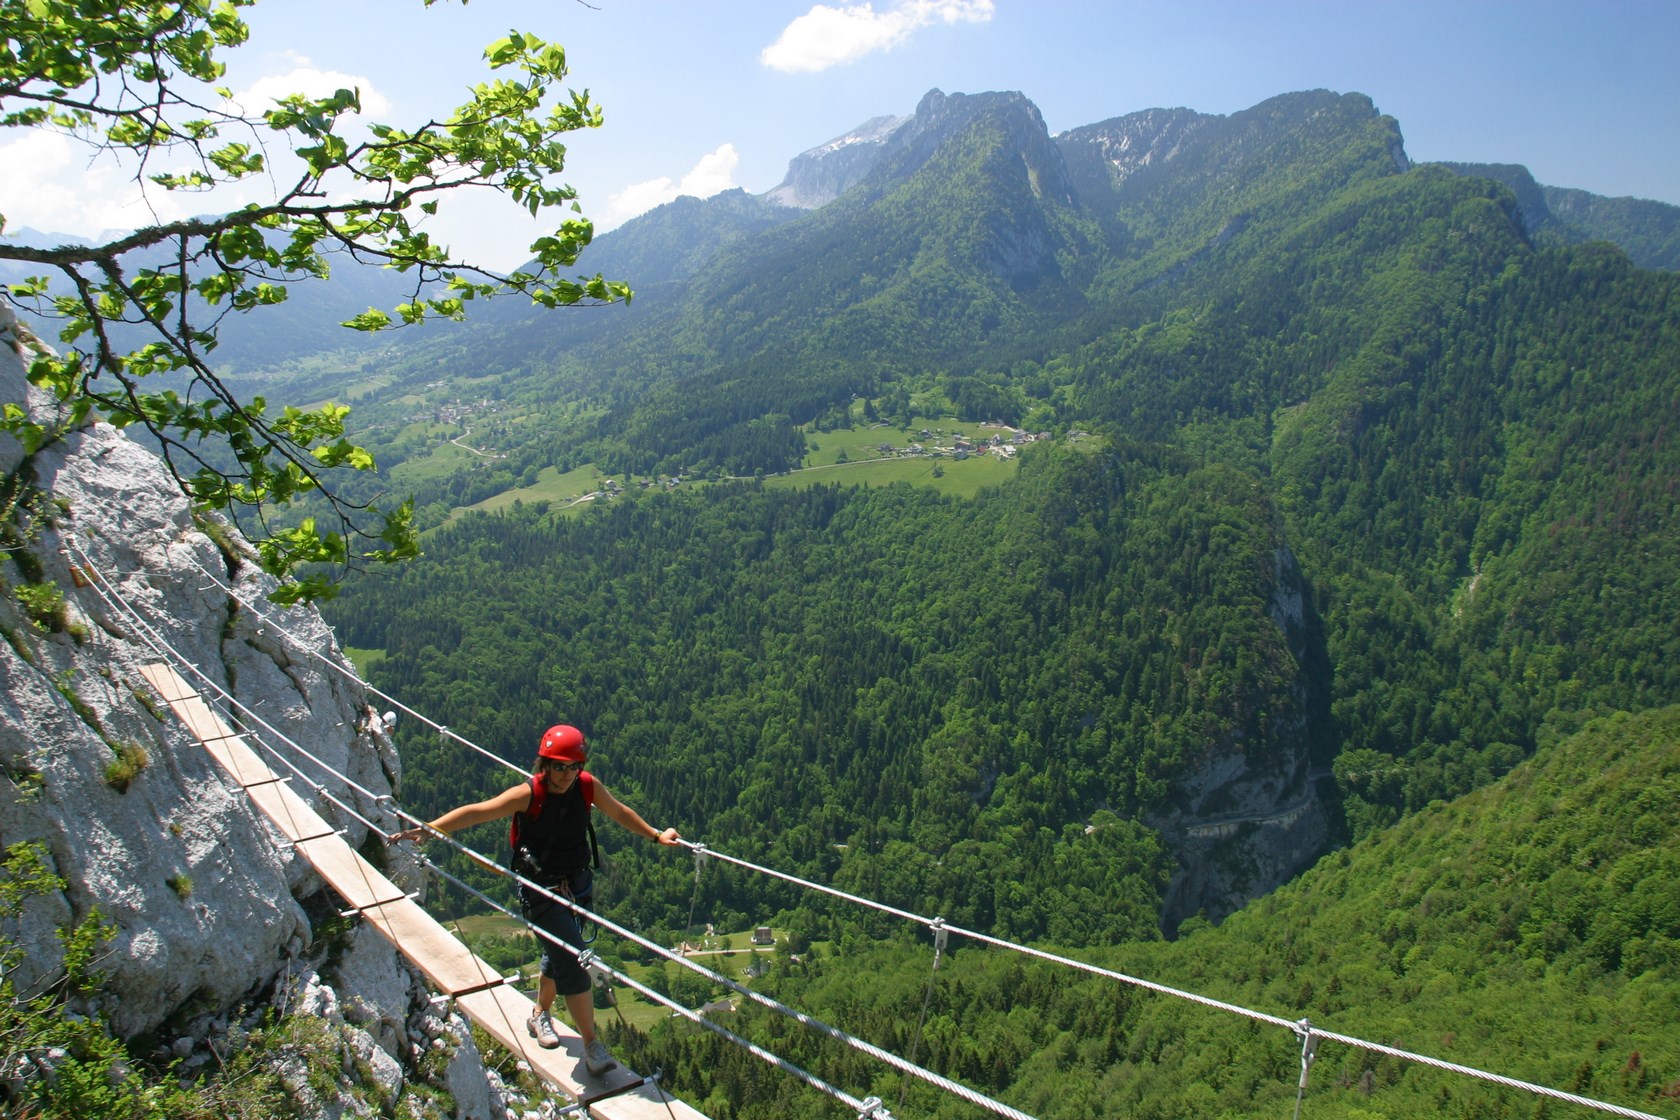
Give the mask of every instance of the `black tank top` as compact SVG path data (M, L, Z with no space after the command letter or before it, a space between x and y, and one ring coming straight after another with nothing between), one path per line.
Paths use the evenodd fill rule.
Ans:
M544 885L557 885L586 868L590 864L589 821L590 807L583 791L587 774L580 774L564 794L545 793L538 813L533 816L528 809L515 814L515 841L513 857L516 871ZM533 785L544 780L540 775L533 778Z

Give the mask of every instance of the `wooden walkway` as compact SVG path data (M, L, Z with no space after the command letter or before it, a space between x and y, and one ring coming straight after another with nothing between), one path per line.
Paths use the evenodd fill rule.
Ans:
M472 952L419 905L366 861L230 728L171 667L160 663L143 667L142 674L199 741L343 900L347 911L357 912L421 971L433 987L452 998L460 1010L531 1067L536 1074L579 1101L598 1096L641 1080L622 1065L599 1078L589 1076L583 1067L581 1040L559 1016L554 1019L563 1044L555 1050L541 1049L528 1035L525 1024L534 1007L533 1000ZM707 1120L703 1115L681 1102L663 1097L657 1087L646 1084L589 1105L586 1115L606 1120Z

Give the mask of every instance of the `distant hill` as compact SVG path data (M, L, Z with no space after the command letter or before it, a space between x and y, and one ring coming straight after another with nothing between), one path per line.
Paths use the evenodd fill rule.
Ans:
M867 142L833 144L804 154L790 171L789 186L828 160L844 160L845 191L817 210L803 211L733 192L707 200L680 199L603 236L586 250L579 267L636 282L638 303L598 314L541 315L506 303L489 307L482 322L399 340L415 377L437 364L520 371L503 394L592 400L609 411L595 426L566 436L609 469L703 467L715 446L750 421L782 415L799 424L853 395L876 395L896 381L911 393L939 378L993 383L1009 362L1036 360L1118 321L1140 322L1185 296L1183 282L1197 265L1270 253L1276 237L1318 205L1365 182L1417 183L1394 121L1378 115L1367 98L1319 91L1286 95L1225 118L1181 110L1149 110L1048 137L1033 105L1019 94L946 95L934 90L911 117L858 130ZM1559 195L1572 225L1553 215L1538 186L1515 183L1521 234L1560 244L1605 237L1626 246L1638 264L1662 268L1672 257L1674 207ZM978 387L964 395L996 402L1000 393Z
M519 299L502 299L480 306L468 324L432 323L425 334L391 340L406 351L416 351L422 364L446 361L499 369L504 363L522 368L534 361L552 362L568 351L622 337L626 319L633 315L638 323L661 321L683 298L689 283L720 253L739 240L749 239L803 215L802 211L735 189L702 200L686 195L635 218L593 242L578 260L577 271L613 278L636 276L634 303L629 308L571 309L557 315Z
M1445 163L1446 167L1463 174L1493 178L1511 188L1518 198L1526 227L1535 235L1569 244L1599 239L1617 244L1639 267L1680 271L1680 206L1632 197L1608 198L1584 191L1538 184L1524 166L1499 164Z
M291 284L286 301L261 308L257 314L233 315L224 320L212 359L222 371L239 374L280 369L322 354L335 352L368 353L387 345L390 339L344 328L339 324L371 307L388 307L405 299L409 280L394 272L354 262L342 254L327 253L332 278L323 282L314 281ZM5 240L42 248L88 243L74 236L22 228L6 233ZM0 283L15 283L32 274L53 275L50 267L0 261ZM56 329L50 321L36 320L37 330L50 343L56 342ZM134 343L125 344L121 327L115 336L119 345L138 345L151 339L139 332L133 332ZM144 254L133 254L140 267L147 263Z

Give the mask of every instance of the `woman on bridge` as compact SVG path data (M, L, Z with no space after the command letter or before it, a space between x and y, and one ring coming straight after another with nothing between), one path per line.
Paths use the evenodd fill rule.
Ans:
M584 768L586 760L585 737L575 726L560 724L547 729L539 745L536 770L527 782L516 784L490 799L453 808L426 825L395 834L394 840L424 841L432 832L445 834L491 821L512 818L510 835L515 873L587 909L591 897L594 841L591 808L597 804L607 816L632 832L665 845L675 845L680 838L677 828L655 829L635 811L618 800ZM561 1045L550 1014L556 995L562 996L584 1046L585 1068L595 1077L617 1066L603 1042L596 1036L591 979L576 954L554 943L556 939L582 953L585 941L573 910L522 884L519 897L527 921L546 935L538 938L543 951L537 1006L527 1023L528 1033L545 1049Z

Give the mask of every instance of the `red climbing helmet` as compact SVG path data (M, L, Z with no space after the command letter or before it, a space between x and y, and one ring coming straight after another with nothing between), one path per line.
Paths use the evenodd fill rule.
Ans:
M550 727L544 734L539 746L538 754L540 758L572 762L585 762L585 739L580 730L571 725L561 724Z

